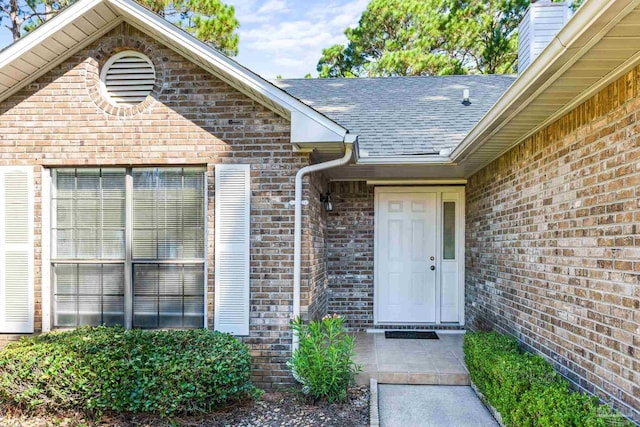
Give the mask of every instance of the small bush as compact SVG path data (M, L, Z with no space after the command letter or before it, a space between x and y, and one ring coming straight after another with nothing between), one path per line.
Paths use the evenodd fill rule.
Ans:
M494 332L479 332L465 334L464 347L465 360L470 374L471 380L484 395L489 403L500 413L506 426L523 427L602 427L614 425L625 426L633 425L607 406L600 405L597 398L571 390L567 381L554 371L550 363L539 356L520 352L515 338L501 335Z
M230 335L204 330L183 330L161 331L126 330L120 327L82 327L70 332L55 332L22 339L18 342L9 344L0 354L0 400L11 401L22 407L55 410L74 409L100 413L106 410L140 412L154 412L164 416L176 413L194 413L205 412L230 402L246 398L257 392L250 382L250 358L247 347Z
M303 392L314 400L325 399L330 402L342 401L346 400L348 387L352 384L360 367L353 362L354 350L355 343L353 338L347 334L343 326L343 319L336 315L327 315L320 321L314 321L307 325L299 317L292 322L292 327L299 339L299 347L294 351L292 359L288 363L295 379L303 385Z

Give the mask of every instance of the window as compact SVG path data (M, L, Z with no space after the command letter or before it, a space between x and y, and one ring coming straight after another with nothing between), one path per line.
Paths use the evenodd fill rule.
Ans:
M452 260L456 259L456 202L445 201L443 204L443 260Z
M89 168L83 169L57 169L53 170L52 215L52 267L53 273L54 327L70 327L81 325L116 324L145 328L168 327L200 327L204 325L204 170L200 168Z

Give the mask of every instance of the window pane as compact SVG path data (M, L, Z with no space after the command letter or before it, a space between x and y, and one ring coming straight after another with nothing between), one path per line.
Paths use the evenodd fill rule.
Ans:
M205 224L204 205L205 177L203 168L130 168L133 185L131 213L132 267L133 326L145 328L170 327L203 327L205 309L204 286L204 232ZM54 326L106 325L125 324L125 249L127 216L126 203L126 168L97 168L75 169L53 169L52 215L54 312ZM171 264L153 264L135 263L141 259L171 259ZM195 264L181 264L180 259L203 260ZM123 260L115 264L100 260ZM87 263L68 261L83 258Z
M83 325L98 325L102 324L111 325L124 325L124 264L54 264L54 327L71 327Z
M187 168L141 168L133 170L133 219L132 254L134 259L165 259L204 258L204 173L203 169Z
M52 233L54 253L53 259L124 259L125 199L125 182L126 170L122 168L102 169L92 168L90 169L53 169L54 196L52 201L53 217L54 221Z
M134 314L133 318L134 326L142 328L171 327L183 328L188 327L202 327L204 320L204 264L191 264L187 265L173 264L134 264Z
M455 259L455 254L456 250L455 243L456 232L455 228L456 224L455 206L456 202L444 202L443 211L443 259L448 260Z

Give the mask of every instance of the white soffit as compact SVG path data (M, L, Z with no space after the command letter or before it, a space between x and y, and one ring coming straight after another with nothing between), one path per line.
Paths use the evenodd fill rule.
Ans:
M468 177L537 131L547 126L582 103L608 84L614 81L640 62L640 0L598 0L586 2L532 64L523 72L452 153L451 159L464 167L464 176Z
M292 121L292 143L318 143L320 149L323 143L342 143L347 130L333 121L199 40L131 0L80 0L17 42L0 52L0 101L4 100L62 62L124 21L137 28L281 116Z

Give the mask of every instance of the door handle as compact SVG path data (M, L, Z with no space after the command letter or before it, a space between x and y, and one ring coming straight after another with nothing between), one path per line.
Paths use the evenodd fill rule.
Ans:
M435 266L431 266L430 269L430 270L434 271L435 270Z

